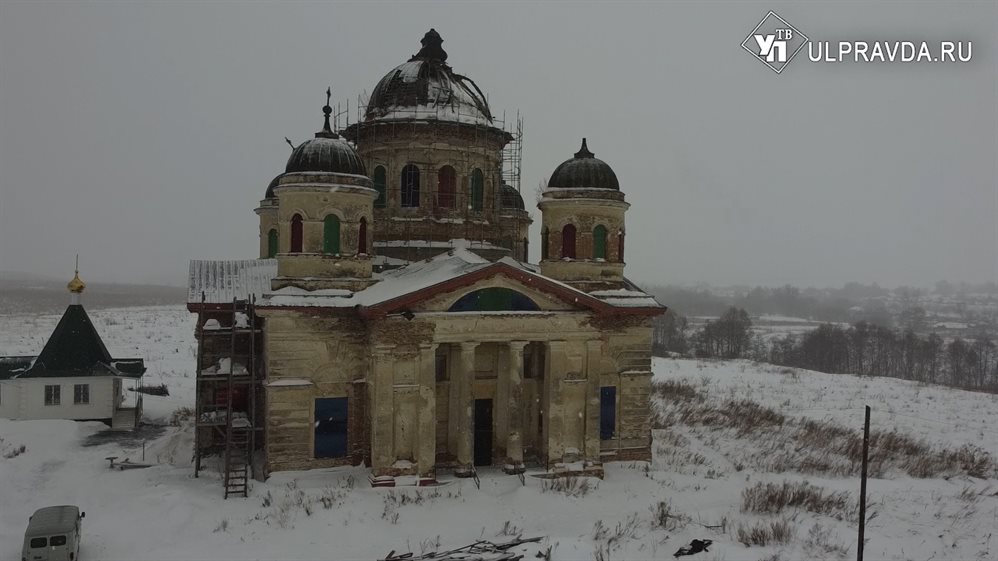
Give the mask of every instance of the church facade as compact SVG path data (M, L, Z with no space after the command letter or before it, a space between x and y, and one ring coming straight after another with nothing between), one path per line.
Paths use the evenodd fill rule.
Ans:
M650 459L651 319L666 309L624 277L625 214L629 206L613 170L586 146L555 168L538 205L542 219L538 264L530 263L529 214L517 189L505 183L502 170L512 135L498 126L478 85L452 70L438 34L431 29L417 54L391 71L376 85L359 122L334 133L327 100L324 125L314 138L295 146L284 171L272 181L259 205L259 260L192 263L189 308L199 313L199 377L198 418L214 421L199 427L199 450L230 449L236 423L252 433L246 460L264 472L366 464L377 484L391 484L402 476L431 482L442 469L470 477L479 466L493 466L517 474L532 466L556 471L601 474L604 461ZM251 314L230 313L245 300L254 302ZM241 321L251 343L234 339ZM231 384L246 379L243 391Z

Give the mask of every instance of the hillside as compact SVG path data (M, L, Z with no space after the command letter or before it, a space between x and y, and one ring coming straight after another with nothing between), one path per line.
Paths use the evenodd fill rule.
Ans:
M254 482L250 498L223 500L217 475L192 478L190 425L147 429L146 458L157 466L124 472L107 470L106 456L141 458L141 440L94 438L103 425L60 421L0 421L0 561L17 559L27 517L40 505L72 503L86 511L81 559L378 559L390 551L419 553L485 539L506 540L508 535L545 536L541 544L521 547L526 560L549 548L551 559L664 559L695 537L714 540L710 551L688 558L695 561L842 559L855 557L855 507L859 484L855 450L865 403L873 407L875 477L870 480L866 559L994 559L998 549L991 536L998 517L998 480L993 459L998 453L998 396L904 382L784 369L742 361L655 360L657 420L653 463L609 463L605 480L567 480L554 484L528 475L523 486L517 478L483 470L480 490L472 481L441 478L446 484L433 488L370 489L363 467L274 474L266 483ZM175 408L193 405L193 317L179 306L97 310L90 312L111 353L145 357L150 371L145 382L168 385L170 397L145 397L148 421L163 424ZM0 354L36 354L59 316L0 315Z

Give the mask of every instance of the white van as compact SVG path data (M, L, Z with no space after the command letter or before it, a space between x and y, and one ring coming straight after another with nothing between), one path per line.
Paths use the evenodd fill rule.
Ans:
M75 506L64 505L47 507L37 510L29 519L29 523L25 534L21 557L22 561L78 561L79 555L81 520L85 515Z

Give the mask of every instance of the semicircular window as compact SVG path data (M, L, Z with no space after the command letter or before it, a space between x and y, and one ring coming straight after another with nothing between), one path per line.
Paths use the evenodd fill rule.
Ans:
M539 311L537 304L527 296L511 289L499 287L492 287L474 291L464 295L450 307L449 312L471 312L475 311L482 312L509 311Z

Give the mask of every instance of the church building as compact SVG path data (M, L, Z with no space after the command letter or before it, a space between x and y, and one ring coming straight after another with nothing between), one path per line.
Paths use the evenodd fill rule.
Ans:
M358 122L334 131L328 97L323 125L315 137L294 146L283 172L273 179L259 205L259 260L191 262L188 308L199 316L196 472L215 453L224 459L226 494L245 494L245 479L271 472L363 464L371 467L374 484L432 483L443 471L469 477L486 465L515 474L530 468L601 475L603 461L650 460L651 319L666 309L625 278L625 213L630 206L613 170L582 141L574 156L555 166L540 201L541 239L532 245L527 232L532 222L518 187L519 131L509 132L491 112L485 96L473 81L451 69L438 32L428 31L417 54L390 71L375 86Z

